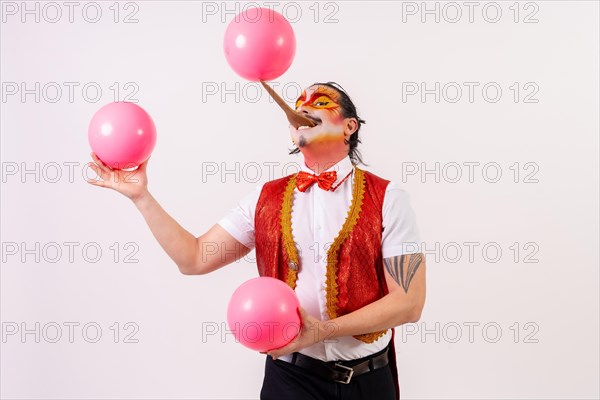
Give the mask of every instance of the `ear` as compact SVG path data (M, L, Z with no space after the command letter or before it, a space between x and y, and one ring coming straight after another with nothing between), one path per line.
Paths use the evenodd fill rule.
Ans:
M352 134L358 129L358 123L356 119L357 118L346 118L344 121L344 133L347 139L349 139Z

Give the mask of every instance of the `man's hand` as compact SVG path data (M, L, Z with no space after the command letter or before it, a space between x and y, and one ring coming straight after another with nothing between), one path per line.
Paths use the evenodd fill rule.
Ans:
M277 359L278 357L298 351L313 344L326 339L326 333L322 322L308 314L301 306L298 310L301 318L301 326L300 331L296 338L292 340L289 344L280 348L268 351L266 354L271 355L273 359Z
M115 169L107 165L99 159L97 155L92 152L91 156L94 161L87 164L101 179L87 179L87 182L93 185L113 189L134 201L140 198L148 192L147 187L148 181L146 171L149 158L141 164L135 170L127 171Z

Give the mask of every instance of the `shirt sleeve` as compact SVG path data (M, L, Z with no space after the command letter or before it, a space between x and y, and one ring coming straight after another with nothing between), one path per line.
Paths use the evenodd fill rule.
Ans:
M394 182L390 182L387 186L382 209L382 224L383 228L382 239L382 258L387 258L405 254L420 253L420 234L417 225L416 216L411 206L409 193Z
M255 246L254 219L256 205L262 189L263 184L257 186L254 190L245 196L223 217L217 223L243 245L252 250Z

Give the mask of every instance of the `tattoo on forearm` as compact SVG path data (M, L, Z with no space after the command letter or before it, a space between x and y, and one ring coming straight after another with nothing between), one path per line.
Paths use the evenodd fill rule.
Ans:
M388 272L399 285L403 287L404 291L407 293L411 281L423 260L423 253L417 253L415 254L408 254L384 259L384 263Z

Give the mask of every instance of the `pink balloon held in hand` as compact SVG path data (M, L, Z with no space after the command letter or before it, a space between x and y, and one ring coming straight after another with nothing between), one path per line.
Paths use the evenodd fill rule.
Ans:
M294 290L281 280L268 277L261 277L251 279L240 285L233 294L228 305L227 318L229 328L240 343L251 349L264 352L285 346L297 336L301 327L301 321L298 309L300 305Z
M294 32L290 24L282 15L271 9L258 7L256 8L249 8L237 15L228 25L224 39L224 50L227 61L233 70L242 77L251 81L268 81L279 77L289 68L295 55L296 43Z
M149 158L155 146L157 135L153 120L145 110L136 104L127 102L113 102L102 107L95 113L90 122L88 130L89 143L94 153L107 165L116 169L128 169L136 167Z

